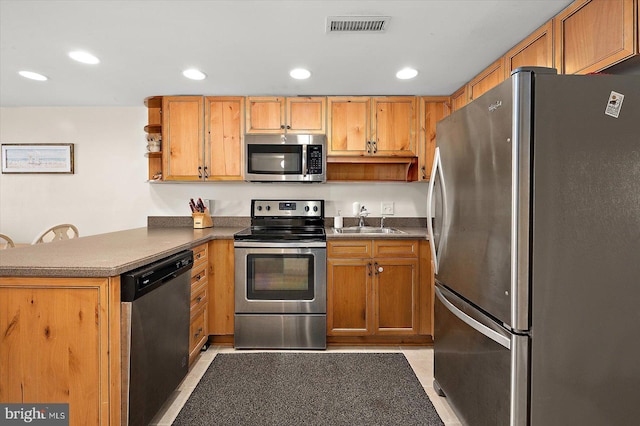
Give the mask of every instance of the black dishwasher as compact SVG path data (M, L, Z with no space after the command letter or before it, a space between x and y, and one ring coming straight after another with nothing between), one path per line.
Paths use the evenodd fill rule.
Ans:
M121 275L122 408L120 421L124 425L147 425L186 375L188 371L190 310L190 272L193 262L193 251L184 251L148 265Z

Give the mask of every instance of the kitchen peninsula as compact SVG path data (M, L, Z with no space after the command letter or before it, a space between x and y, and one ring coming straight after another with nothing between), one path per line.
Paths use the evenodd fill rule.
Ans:
M232 248L233 234L243 229L237 226L198 229L186 226L140 228L2 251L0 257L0 400L12 402L70 402L71 424L121 425L121 383L120 274L150 263L183 250L208 245L210 264L230 261L224 258L230 252L212 250L219 243ZM401 238L426 243L426 233L423 228L403 228L406 232ZM421 286L430 290L430 267L419 271ZM338 242L358 238L328 231L328 239ZM430 330L431 311L419 327ZM226 270L224 280L234 282L231 273ZM428 253L426 244L420 253ZM210 312L209 321L216 316ZM399 239L382 235L386 239Z

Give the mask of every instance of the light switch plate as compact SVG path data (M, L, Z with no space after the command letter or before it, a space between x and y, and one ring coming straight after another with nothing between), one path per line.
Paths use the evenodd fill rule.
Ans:
M381 202L381 211L382 215L394 215L394 202Z

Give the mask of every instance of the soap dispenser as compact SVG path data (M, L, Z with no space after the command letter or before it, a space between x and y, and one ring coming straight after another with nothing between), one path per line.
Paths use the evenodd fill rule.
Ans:
M336 217L334 217L334 228L339 229L343 227L343 217L341 216L341 212L339 209Z

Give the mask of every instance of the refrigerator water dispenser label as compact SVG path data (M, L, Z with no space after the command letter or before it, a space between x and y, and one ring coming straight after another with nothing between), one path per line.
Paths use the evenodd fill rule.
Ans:
M614 91L611 91L607 105L605 110L605 114L613 117L618 119L624 98L624 95Z

